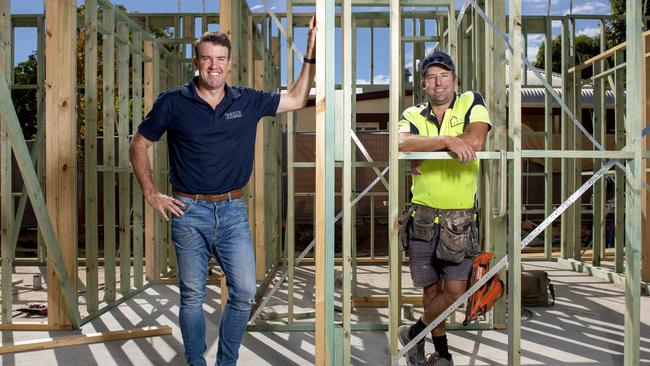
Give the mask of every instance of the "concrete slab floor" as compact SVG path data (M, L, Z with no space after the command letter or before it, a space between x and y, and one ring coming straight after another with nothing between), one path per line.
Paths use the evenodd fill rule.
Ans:
M521 365L623 365L624 295L622 289L593 277L560 269L553 262L533 262L524 264L526 269L543 269L548 271L557 293L556 306L544 308L533 308L534 316L531 320L522 320ZM63 365L70 366L103 365L184 365L182 338L178 326L178 288L174 286L154 286L84 326L82 332L87 333L126 329L154 325L172 325L174 334L168 336L112 342L6 355L0 358L0 365ZM240 353L239 365L311 365L314 361L314 334L310 332L248 332L245 336ZM450 349L456 365L507 365L507 331L469 331L455 330L448 333ZM354 332L352 340L352 365L388 365L388 332ZM218 286L209 286L206 304L208 350L206 356L209 365L214 364L220 311ZM650 365L650 301L649 297L642 297L640 351L642 365ZM79 334L79 332L2 332L2 343ZM376 321L386 322L385 309L373 309ZM387 269L375 266L371 277L377 282L379 272L386 273ZM308 277L300 287L308 289L312 279ZM427 343L427 352L433 352L433 344ZM371 317L358 315L366 322ZM300 300L308 302L310 294ZM300 273L311 272L302 269ZM409 280L406 272L403 277Z

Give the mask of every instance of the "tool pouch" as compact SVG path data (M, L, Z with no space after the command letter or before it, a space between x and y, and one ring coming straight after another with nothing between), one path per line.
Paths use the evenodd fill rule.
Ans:
M436 214L438 210L425 206L417 205L410 233L410 239L426 242L432 241L435 235L434 227Z
M478 228L474 218L474 209L461 209L459 210L441 210L439 215L441 228L439 242L436 248L436 258L454 263L461 263L465 257L474 257L478 252Z

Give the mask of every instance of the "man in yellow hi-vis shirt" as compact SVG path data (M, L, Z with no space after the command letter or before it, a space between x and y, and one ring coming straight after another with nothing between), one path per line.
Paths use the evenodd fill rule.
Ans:
M422 61L422 87L428 97L428 102L411 107L405 110L399 123L399 151L451 151L458 160L429 160L412 162L413 181L411 202L415 209L407 231L408 239L401 241L408 244L411 275L415 286L423 288L424 314L414 325L402 325L399 329L399 339L403 346L417 335L449 306L465 292L471 269L473 256L477 253L478 241L475 200L479 170L479 162L474 151L482 151L490 125L488 113L481 95L475 92L456 93L457 79L454 63L448 54L435 50ZM447 344L445 321L432 329L432 337L436 352L427 360L424 353L424 339L406 355L408 365L454 365Z

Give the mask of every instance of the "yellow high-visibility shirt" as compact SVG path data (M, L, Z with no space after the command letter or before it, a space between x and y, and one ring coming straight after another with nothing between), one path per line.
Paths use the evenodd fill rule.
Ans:
M474 206L480 164L479 160L462 164L457 160L424 160L420 166L421 175L413 175L412 194L411 202L433 208L446 209L466 209ZM456 136L461 135L470 123L481 122L491 125L486 107L482 96L476 92L469 91L461 94L455 94L441 124L432 112L429 103L423 103L409 108L404 111L399 122L399 132L408 132L424 136Z

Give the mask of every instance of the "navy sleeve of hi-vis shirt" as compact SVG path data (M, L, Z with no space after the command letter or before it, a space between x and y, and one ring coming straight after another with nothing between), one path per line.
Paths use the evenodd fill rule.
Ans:
M413 106L404 111L398 123L398 130L400 133L404 132L408 132L419 135L419 130L413 122L411 115L413 114Z
M254 104L258 114L258 119L267 116L275 116L279 105L280 99L280 92L265 92L251 89L249 91L251 99L255 101Z
M139 126L138 128L138 132L147 139L154 142L159 140L168 128L172 120L173 106L173 95L168 91L160 94L154 103L153 107Z

